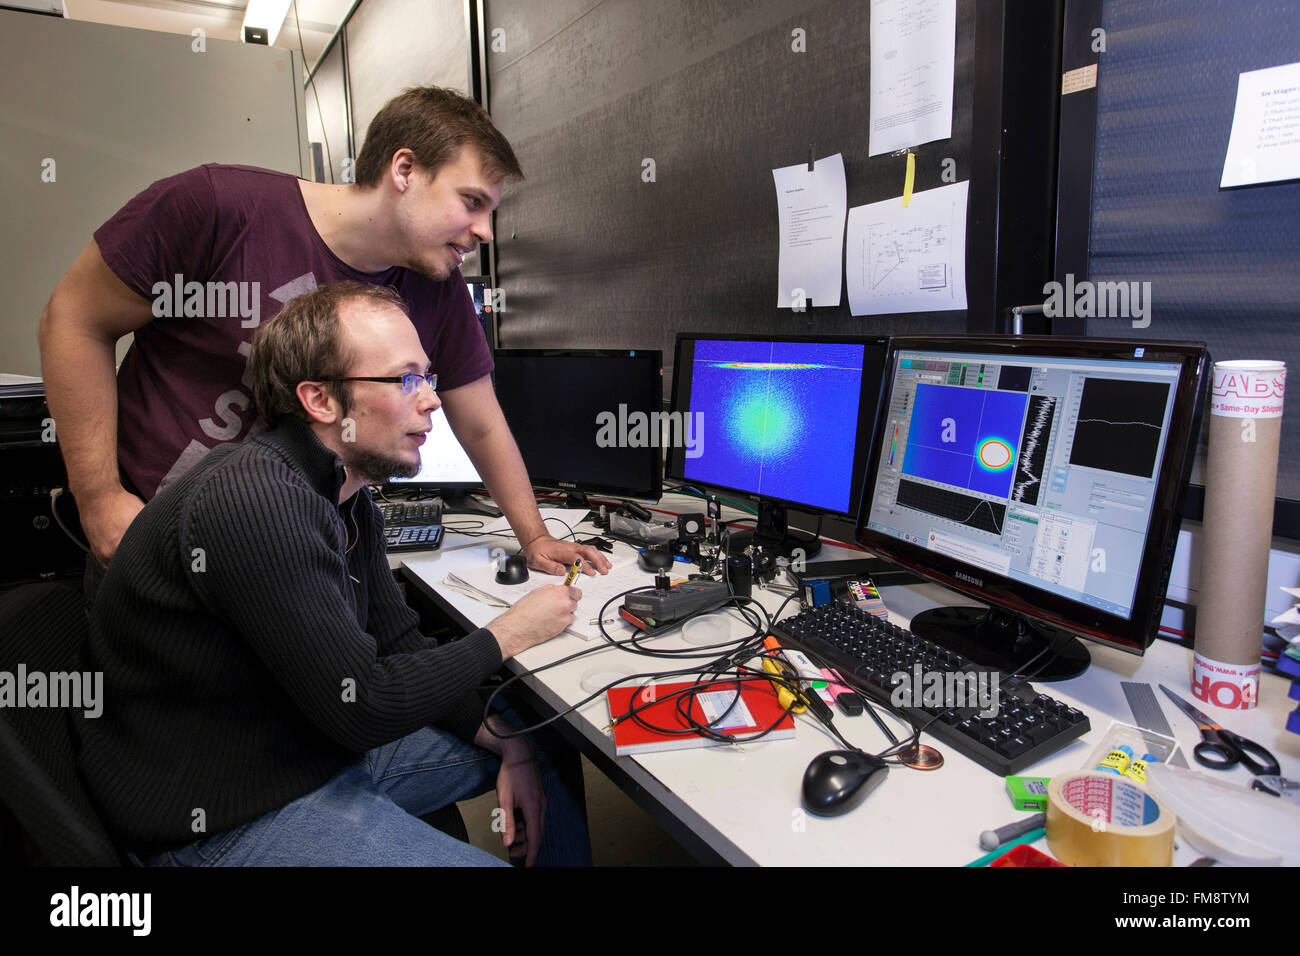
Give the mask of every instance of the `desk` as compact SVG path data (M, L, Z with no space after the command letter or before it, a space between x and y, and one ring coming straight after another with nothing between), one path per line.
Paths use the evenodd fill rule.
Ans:
M978 832L1012 822L1017 816L1006 795L1003 780L943 744L944 766L928 773L893 767L885 783L858 809L840 818L823 819L806 814L800 807L799 788L805 767L817 754L840 746L825 730L807 718L799 718L796 739L615 758L612 740L604 731L609 715L602 696L558 722L563 734L702 861L744 865L961 865L979 857ZM1120 681L1162 682L1190 699L1190 652L1176 645L1158 640L1142 658L1090 643L1093 665L1079 678L1038 688L1086 712L1093 728L1086 736L1021 773L1043 777L1079 769L1112 721L1133 722ZM439 585L447 574L487 563L491 546L515 546L494 538L467 539L450 533L439 551L405 557L401 574L467 630L487 624L501 612ZM580 680L593 672L636 673L667 670L674 664L606 646L579 660L521 680L545 712L555 714L588 695ZM1260 742L1280 758L1285 776L1300 777L1300 737L1282 731L1289 705L1284 679L1264 675L1259 708L1244 712L1222 712L1229 729ZM896 623L906 624L915 613L933 605L971 602L935 584L887 588L881 592ZM506 663L511 672L521 673L598 644L564 634ZM867 715L849 718L836 714L836 725L850 741L873 753L889 744ZM1200 738L1194 724L1161 697L1162 707L1191 764L1190 749ZM1174 865L1186 865L1200 855L1180 839ZM655 639L657 647L689 647L677 631ZM1249 786L1250 774L1240 767L1215 776ZM785 596L757 590L753 592L772 612ZM818 558L832 561L849 555L829 545ZM535 574L529 585L553 580ZM745 633L737 618L734 635Z

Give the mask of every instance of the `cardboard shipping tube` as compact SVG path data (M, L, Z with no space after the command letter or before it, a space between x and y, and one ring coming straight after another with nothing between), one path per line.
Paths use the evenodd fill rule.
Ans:
M1262 642L1286 366L1279 362L1216 362L1209 420L1209 450L1201 554L1201 577L1191 691L1199 701L1224 708L1249 709L1257 703Z

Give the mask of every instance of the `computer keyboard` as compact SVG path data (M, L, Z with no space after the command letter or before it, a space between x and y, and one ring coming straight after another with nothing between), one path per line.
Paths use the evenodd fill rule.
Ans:
M434 550L440 547L444 531L441 521L442 513L442 502L386 502L377 503L385 523L385 542L387 552L398 552L422 550Z
M430 525L402 525L385 527L385 543L387 552L398 552L422 550L434 550L440 547L445 529L440 523Z
M440 501L424 502L392 502L386 501L377 503L386 525L393 525L398 523L424 525L440 523L442 515L442 505Z
M991 771L1002 776L1014 774L1062 748L1091 729L1087 716L1062 702L1035 691L1028 682L999 673L997 713L981 718L978 707L950 708L943 705L892 708L919 728ZM918 663L924 673L971 672L986 671L960 655L846 603L834 602L804 611L773 626L772 632L778 639L810 653L838 671L850 685L873 700L889 705L895 686L890 677L901 671L913 677Z

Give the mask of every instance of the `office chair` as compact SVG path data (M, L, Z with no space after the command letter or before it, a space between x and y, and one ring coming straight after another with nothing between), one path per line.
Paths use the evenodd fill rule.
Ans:
M68 709L0 707L0 800L51 866L125 866L124 857L114 848L75 770L75 741ZM81 671L83 650L88 634L85 603L81 592L63 584L33 584L0 594L0 668L11 671L23 662L28 672ZM426 822L462 841L468 841L463 819L454 804L421 818Z
M121 866L125 861L112 844L81 782L75 767L75 741L67 708L4 707L0 709L0 802L6 806L50 866ZM63 584L30 584L0 595L0 666L9 671L24 663L28 672L80 672L87 633L86 606L81 592Z

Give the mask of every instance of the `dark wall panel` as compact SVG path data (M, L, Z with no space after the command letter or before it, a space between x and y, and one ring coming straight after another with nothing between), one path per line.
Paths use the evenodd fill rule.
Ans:
M851 317L845 290L841 306L798 313L776 308L778 231L772 168L807 161L810 142L819 156L844 153L849 207L900 195L906 160L868 156L869 4L860 0L824 2L632 2L617 0L537 4L521 0L489 0L486 21L492 116L519 154L527 180L509 189L497 217L499 283L507 292L501 345L662 348L668 361L674 332L699 329L757 333L960 331L966 327L966 312ZM958 0L953 138L917 148L917 191L940 186L943 158L955 159L958 180L970 178L975 20L974 0ZM805 30L807 53L791 51L793 29ZM643 159L656 161L656 183L642 182Z
M1270 359L1286 361L1293 374L1300 365L1300 296L1296 295L1300 257L1300 183L1293 182L1225 190L1218 188L1234 113L1238 73L1300 61L1300 22L1295 3L1284 0L1107 0L1101 5L1108 49L1099 58L1096 154L1092 188L1089 279L1151 282L1151 326L1136 330L1124 319L1093 319L1088 322L1088 334L1205 340L1215 359ZM1300 418L1292 398L1284 418L1277 497L1300 500Z

